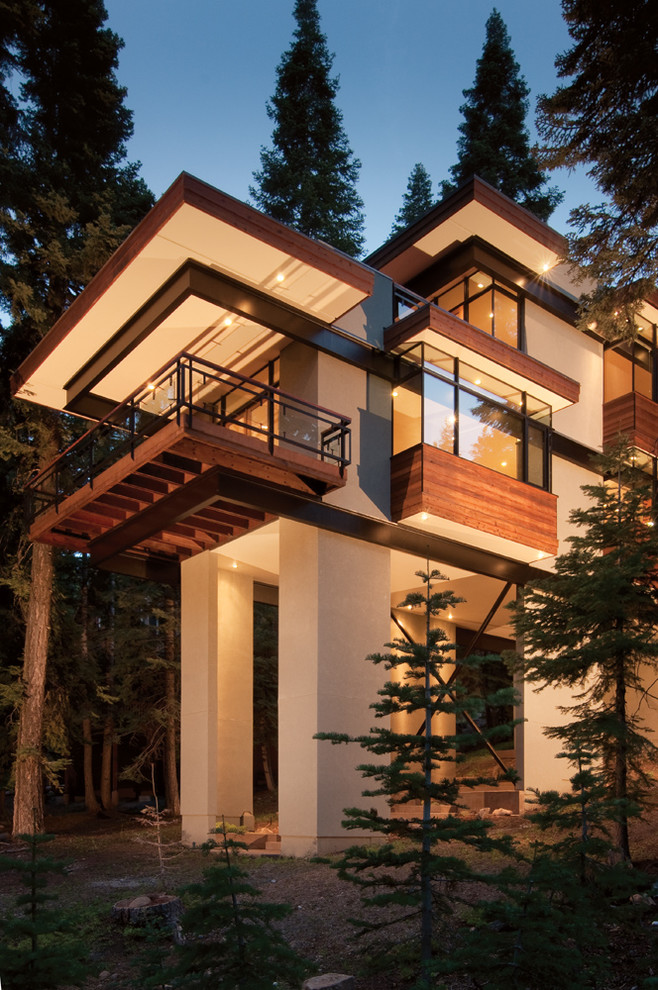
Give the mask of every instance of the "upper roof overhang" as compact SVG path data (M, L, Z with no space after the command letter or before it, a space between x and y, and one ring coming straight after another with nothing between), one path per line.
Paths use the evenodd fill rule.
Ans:
M413 342L423 342L475 366L481 371L491 375L516 389L527 392L550 405L554 411L579 402L580 384L545 364L434 305L427 303L385 330L385 346L387 350L398 349Z
M405 285L442 255L450 251L476 234L483 241L520 263L540 277L554 270L559 287L569 291L563 273L555 270L566 253L567 240L531 213L479 178L473 177L408 228L388 241L365 260L367 264Z
M218 350L226 363L234 356L255 349L256 340L284 328L291 313L325 328L373 293L375 272L327 244L308 238L183 172L13 375L12 386L15 395L57 409L68 409L92 415L89 397L92 388L99 405L120 402L181 350ZM199 293L188 274L192 268L214 281L213 293ZM229 326L228 318L237 315L240 321Z

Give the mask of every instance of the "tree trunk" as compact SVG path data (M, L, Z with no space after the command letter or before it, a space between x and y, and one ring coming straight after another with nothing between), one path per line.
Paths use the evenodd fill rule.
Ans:
M101 777L100 791L102 808L108 812L112 812L113 808L112 801L112 764L114 733L114 729L113 720L108 717L105 721L103 733Z
M623 657L618 657L616 664L615 710L619 728L617 737L614 744L615 776L615 796L619 804L619 817L615 824L616 841L619 851L625 860L631 861L628 821L628 743L627 739L628 725L626 706L626 671Z
M168 665L165 672L166 719L165 734L164 769L166 806L174 816L180 816L180 800L176 758L177 754L177 722L178 700L176 696L175 653L174 605L173 599L167 599L166 606L168 620L166 624L165 637L165 658Z
M93 757L92 728L91 717L87 715L82 720L83 748L84 798L86 811L92 814L97 814L100 809L100 805L96 797L93 776ZM88 666L89 653L88 646L88 578L87 571L85 566L81 590L81 656L85 670Z
M93 777L92 746L92 731L91 718L87 716L82 720L83 740L84 791L84 800L87 811L92 814L97 814L100 809L100 805L96 797Z
M42 733L53 577L53 547L38 543L32 545L31 588L27 613L23 670L24 694L20 710L16 757L13 831L14 835L42 833L44 828Z

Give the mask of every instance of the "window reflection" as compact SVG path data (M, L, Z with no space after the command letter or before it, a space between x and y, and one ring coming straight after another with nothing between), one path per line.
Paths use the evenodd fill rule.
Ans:
M430 301L511 346L518 347L520 326L518 293L513 289L503 285L494 278L481 271L474 271L461 278L435 295Z

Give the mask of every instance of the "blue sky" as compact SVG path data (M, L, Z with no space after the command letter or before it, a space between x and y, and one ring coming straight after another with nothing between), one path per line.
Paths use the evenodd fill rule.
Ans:
M259 165L260 146L269 143L272 125L264 106L274 91L276 67L295 29L290 0L106 0L108 24L126 42L120 57L119 82L128 88L127 105L133 112L135 132L128 149L130 159L142 161L142 175L158 197L183 169L247 202L252 173ZM359 188L366 210L366 251L372 251L387 238L414 163L421 161L430 173L435 189L455 161L462 90L472 85L492 0L318 0L322 24L341 84L337 99L352 150L362 163ZM531 90L530 130L534 138L534 103L539 93L552 91L556 83L554 56L571 44L557 0L498 0L496 5L506 23L518 62ZM585 177L560 173L553 180L568 193L550 223L566 233L569 208L597 197Z

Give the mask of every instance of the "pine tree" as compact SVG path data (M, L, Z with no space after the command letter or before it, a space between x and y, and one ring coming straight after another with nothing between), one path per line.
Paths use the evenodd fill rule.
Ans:
M565 723L546 730L547 736L558 739L568 753L586 752L602 763L608 789L617 806L616 841L621 855L630 860L628 821L648 788L647 763L658 755L658 750L647 734L647 680L653 681L658 664L658 643L654 634L658 621L658 591L654 582L658 560L658 534L651 515L651 490L629 466L630 452L621 445L602 461L604 477L599 484L582 486L590 505L572 511L569 521L583 532L568 538L572 548L556 559L555 572L527 586L515 616L516 633L523 635L526 654L522 661L525 679L544 688L548 686L566 687L574 691L573 703L564 707Z
M406 191L403 197L402 207L396 215L391 232L391 236L399 233L426 213L435 204L432 192L431 178L422 163L416 163L410 174Z
M268 903L261 900L260 893L249 881L245 870L236 864L236 854L245 845L228 837L225 825L222 830L221 848L215 862L204 870L202 881L184 889L189 904L182 918L183 944L177 945L173 964L151 968L150 977L143 985L161 987L164 983L179 988L204 988L211 986L221 990L255 990L275 986L299 986L310 966L292 950L276 927L276 923L291 912L289 905ZM208 854L217 844L212 842L203 847Z
M338 733L322 733L317 736L337 744L355 742L379 761L357 767L365 779L374 781L363 796L385 796L391 815L382 815L375 809L345 809L344 828L377 833L387 840L383 846L360 845L348 849L338 864L342 876L360 885L365 906L389 909L383 922L360 921L362 933L413 921L417 926L417 939L395 940L389 954L411 954L419 972L419 987L430 988L437 973L449 971L452 965L446 945L437 946L440 930L460 899L454 883L491 883L494 878L476 870L460 856L453 844L479 851L510 850L507 840L491 838L487 821L435 813L438 806L459 807L459 788L484 782L482 778L461 779L441 775L474 738L469 734L435 734L432 723L435 716L467 713L474 721L482 711L485 700L467 693L458 670L456 678L445 684L445 665L453 661L455 647L434 620L461 601L451 591L433 592L434 582L445 580L439 571L417 572L425 585L425 593L411 592L401 606L421 610L425 620L425 641L420 643L399 639L387 645L396 652L372 655L367 659L394 673L379 692L380 700L370 705L379 720L400 714L417 715L420 729L403 733L387 727L372 728L368 734L354 738ZM499 705L512 703L512 692L506 689L486 701ZM502 738L511 731L509 724L487 732L488 738ZM471 655L458 662L462 669L476 666L482 659Z
M531 150L526 122L529 90L513 53L508 32L500 13L494 8L486 23L486 37L481 56L477 61L474 86L463 91L465 102L459 109L465 118L459 126L458 161L450 170L452 182L443 182L442 187L444 196L472 176L478 176L543 220L547 220L564 195L554 187L546 188L547 176L541 170Z
M549 168L584 165L607 201L597 205L585 204L571 213L570 257L579 265L584 279L592 279L600 286L582 297L582 328L595 324L600 332L612 339L634 335L634 315L658 285L658 212L656 118L658 110L658 72L656 66L656 48L658 44L658 9L652 0L610 0L602 5L595 0L563 0L562 9L574 45L555 59L559 77L564 81L552 95L540 97L538 125L545 142L542 160Z
M107 15L101 0L7 0L4 6L0 72L3 76L3 191L0 203L0 303L10 322L2 327L0 349L2 413L0 455L6 464L4 499L17 517L18 495L26 475L55 455L65 422L44 410L9 401L8 377L69 304L153 201L134 166L124 162L125 143L132 131L131 113L123 106L125 93L114 78L121 41L103 25ZM25 536L17 526L12 531L10 582L23 590L26 627L23 678L24 695L18 727L14 831L27 833L43 829L41 741L53 574L53 548L37 544L25 553ZM28 582L23 569L31 555L31 574Z
M16 898L14 910L8 912L2 920L3 937L0 943L0 972L7 990L48 990L61 986L80 985L85 978L86 974L82 960L85 954L82 943L73 933L72 922L55 907L56 896L45 891L50 875L63 873L66 865L49 857L39 855L41 845L53 839L52 835L28 835L19 837L28 845L28 858L0 856L0 869L17 873L26 890Z
M253 174L255 184L249 191L256 205L270 216L312 237L320 239L350 254L358 256L363 248L363 203L355 188L361 163L354 158L342 125L342 115L335 103L339 80L331 75L333 55L329 53L325 36L321 31L317 0L296 0L294 14L297 25L292 45L284 54L277 69L277 87L266 112L274 124L271 148L261 148L261 169Z

